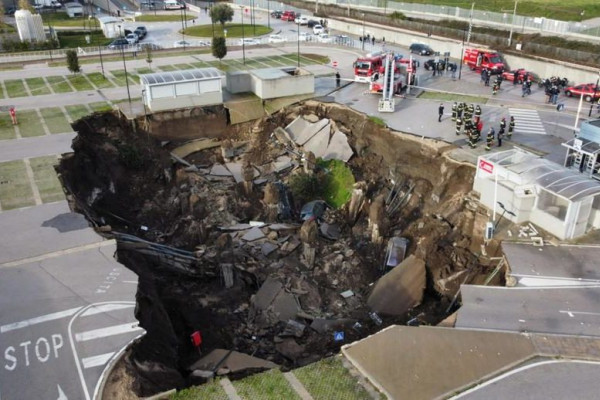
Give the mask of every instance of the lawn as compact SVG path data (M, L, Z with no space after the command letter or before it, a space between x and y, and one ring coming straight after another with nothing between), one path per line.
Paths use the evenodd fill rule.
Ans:
M101 89L108 88L112 88L116 86L108 79L106 78L99 72L94 72L94 73L87 74L87 78L98 88Z
M175 71L179 69L174 66L175 65L162 65L158 67L162 71L168 72L169 71Z
M339 356L325 359L293 371L294 374L312 396L314 400L362 400L371 399L371 397L365 389L359 384L355 378L351 376L347 369L343 366Z
M113 109L111 105L109 103L105 102L96 102L88 104L90 108L91 108L93 112L103 112L110 111Z
M242 380L233 382L233 384L239 396L245 400L253 400L257 399L264 400L281 400L279 399L291 400L295 399L302 400L294 390L279 370L274 369L263 373L253 375Z
M584 19L600 17L600 3L596 1L584 0L572 0L568 1L560 0L526 0L518 2L516 14L535 17L542 17L567 21L582 21L582 10ZM512 13L515 5L515 0L497 0L491 1L487 1L475 2L475 10L492 11L502 13ZM470 9L473 2L470 0L407 0L406 3L423 3L443 6L458 7L466 9Z
M171 14L153 15L148 14L140 16L141 17L136 17L136 22L173 22L177 21L180 22L182 18L180 11L175 14ZM197 17L188 11L186 14L187 20L192 20Z
M446 101L472 103L486 104L488 98L476 96L462 95L458 94L441 92L431 91L423 91L417 98L424 99L430 99L444 101Z
M186 389L175 394L170 396L170 400L229 400L229 398L220 384L218 380L214 380L211 382L207 383L200 386L196 386Z
M53 166L59 162L56 156L48 156L29 159L30 165L33 172L34 180L43 203L55 202L64 199L64 193Z
M46 26L52 25L53 27L58 26L63 27L80 28L83 30L95 29L99 29L100 24L97 20L93 19L88 19L87 16L81 17L72 18L68 16L66 12L46 12L41 14L43 23Z
M0 98L4 98L5 97L4 94L4 90L2 86L0 86Z
M135 70L137 74L150 74L155 72L155 71L149 68L143 67L145 68L140 68Z
M91 113L89 109L84 105L73 105L69 106L65 106L65 108L73 121L76 121L83 117L88 115Z
M63 33L58 32L58 37L61 48L75 48L80 47L101 46L105 46L109 45L112 41L112 39L107 39L101 31L95 31L91 32L80 32L76 35ZM90 43L87 43L86 36L90 36Z
M17 113L19 131L22 137L30 137L46 135L39 116L36 111L32 110L22 111Z
M125 78L125 71L123 70L115 70L111 71L111 72L114 77L115 77L114 81L120 86L124 86L126 85ZM132 73L128 71L127 76L128 76L129 84L132 85L137 85L139 82L139 77L134 73Z
M318 165L326 170L326 177L323 190L323 197L327 202L329 204L335 208L338 208L342 206L350 199L352 188L355 182L355 179L350 169L345 162L338 160L331 160L327 161L319 161Z
M5 210L20 208L35 205L33 193L26 171L25 163L21 160L0 163L0 206Z
M46 84L43 78L29 78L25 79L26 82L29 88L32 95L42 95L51 94L50 90Z
M190 64L184 63L186 64L175 64L174 67L178 70L183 70L194 69L195 67Z
M21 97L28 96L23 82L20 78L15 80L5 80L4 82L6 89L8 97L13 98L17 97Z
M55 134L59 133L72 132L73 130L68 121L65 115L62 110L58 107L53 107L51 108L43 108L40 110L48 128L51 134Z
M210 67L210 63L209 65L208 63L203 61L201 61L197 62L191 63L192 66L196 68L203 68Z
M66 93L73 92L73 90L66 80L66 78L62 76L48 76L46 79L51 86L55 93Z
M213 37L213 24L207 25L189 26L183 32L185 35L199 37ZM273 30L265 25L255 25L256 30L253 29L252 25L244 23L244 36L247 37L260 36L268 34ZM227 38L235 38L242 37L242 24L236 24L228 23L224 25L227 32ZM222 28L220 24L215 24L214 27L216 36L223 36Z
M94 90L94 88L91 84L85 77L85 76L81 74L77 74L75 75L69 75L67 78L76 90L79 91Z
M8 113L2 112L4 113L0 113L0 140L5 140L12 139L16 138L16 134L10 117Z

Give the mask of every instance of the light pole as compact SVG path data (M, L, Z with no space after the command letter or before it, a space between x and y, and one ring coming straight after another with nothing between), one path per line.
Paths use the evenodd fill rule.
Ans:
M497 203L503 211L498 220L495 224L494 227L494 232L495 232L497 227L502 219L505 213L507 213L512 216L516 218L516 214L514 212L507 210L502 202L498 201L497 202Z
M594 103L595 101L599 101L596 99L598 90L598 86L600 82L600 71L598 71L598 76L594 90L589 112L588 117L591 117L593 109Z
M268 28L270 28L270 0L267 0L267 4L268 12L267 10L268 22Z
M182 38L183 50L185 51L186 44L185 39L185 34L184 19L183 12L184 8L183 8L181 9L180 10L181 19L182 31Z
M243 59L243 63L245 66L245 38L244 21L243 17L244 13L244 7L245 6L241 5L241 12L242 30L242 41Z
M253 35L256 36L256 30L255 17L255 13L254 0L251 0L252 9L251 12L251 19L253 27Z
M508 41L508 46L510 47L512 43L512 39L514 23L515 21L517 7L518 1L519 0L515 0L515 2L512 19L511 22L510 31Z
M297 63L298 69L300 66L300 24L298 24L297 27Z
M123 64L124 66L125 78L127 90L129 104L131 104L130 88L129 87L127 70L126 65L124 49L124 45L121 45L121 49ZM119 31L121 36L121 25L118 25Z
M363 22L362 42L362 49L364 52L365 46L365 14L363 11L362 15L363 19L362 23Z
M463 37L461 51L461 56L459 62L459 74L458 78L459 80L461 79L462 67L463 63L464 51L465 39L466 31L467 30L463 29Z

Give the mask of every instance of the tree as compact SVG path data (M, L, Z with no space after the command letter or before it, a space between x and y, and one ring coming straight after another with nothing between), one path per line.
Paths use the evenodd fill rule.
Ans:
M213 23L219 23L222 25L222 29L224 30L224 26L226 22L231 22L233 18L234 12L232 8L227 4L219 4L214 6L210 10L210 16Z
M216 58L218 58L220 62L225 57L227 53L226 41L224 37L214 37L212 43L212 55Z
M19 8L19 9L31 11L30 12L34 15L35 11L33 7L29 2L29 0L19 0L18 4Z
M73 73L79 73L81 70L79 63L77 52L74 50L69 50L66 52L67 60L67 65L69 70Z
M4 16L5 10L3 2L0 2L0 25L3 25L4 23Z
M151 45L147 45L146 48L146 62L147 62L150 69L151 69L151 64L153 60L152 51Z

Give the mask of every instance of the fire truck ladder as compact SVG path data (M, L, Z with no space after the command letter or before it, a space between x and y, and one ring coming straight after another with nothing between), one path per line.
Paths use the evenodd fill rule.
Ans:
M382 97L379 101L378 106L378 112L395 112L394 85L395 61L394 54L389 53L385 59L385 65L383 85Z

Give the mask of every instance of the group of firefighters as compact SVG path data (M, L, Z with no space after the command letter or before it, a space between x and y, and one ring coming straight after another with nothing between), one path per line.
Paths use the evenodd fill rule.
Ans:
M455 102L452 106L452 121L456 121L456 127L455 132L457 136L461 135L464 131L468 138L468 143L471 148L475 148L477 143L481 138L481 133L483 126L481 119L482 108L479 105L467 104L463 102ZM485 150L490 151L495 138L498 142L498 147L502 147L502 140L506 131L507 125L506 118L502 118L497 136L494 128L491 126L486 136L486 143ZM514 118L512 115L508 124L507 138L511 138L515 128L515 123Z

